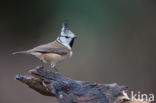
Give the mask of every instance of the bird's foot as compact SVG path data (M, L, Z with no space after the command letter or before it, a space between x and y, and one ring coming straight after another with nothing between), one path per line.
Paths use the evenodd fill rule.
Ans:
M52 68L54 69L56 74L61 74L56 67Z

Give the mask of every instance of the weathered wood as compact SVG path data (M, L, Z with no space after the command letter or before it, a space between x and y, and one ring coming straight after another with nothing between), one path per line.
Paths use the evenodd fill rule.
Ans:
M123 99L124 98L123 91L124 93L127 89L128 88L124 86L120 86L115 83L113 84L100 84L92 82L84 81L78 81L72 80L61 75L62 74L51 72L50 70L40 69L42 68L38 68L29 71L32 76L30 76L16 75L16 79L22 82L27 85L31 88L43 95L48 96L55 96L57 99L59 103L120 103ZM121 102L124 103L126 102Z

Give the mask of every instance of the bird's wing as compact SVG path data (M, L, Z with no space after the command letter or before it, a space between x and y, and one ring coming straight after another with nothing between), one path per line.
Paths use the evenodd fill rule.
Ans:
M68 53L68 50L61 48L59 48L55 46L49 45L51 46L47 45L43 45L36 47L32 49L32 51L44 53L53 53L57 54L64 55Z

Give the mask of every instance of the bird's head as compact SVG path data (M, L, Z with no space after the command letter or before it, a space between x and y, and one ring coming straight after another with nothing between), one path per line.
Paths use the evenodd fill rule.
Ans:
M61 34L57 37L57 41L71 49L73 45L74 41L77 37L78 36L74 35L75 34L71 32L67 24L67 22L66 22L62 24L64 25L63 26L61 30Z

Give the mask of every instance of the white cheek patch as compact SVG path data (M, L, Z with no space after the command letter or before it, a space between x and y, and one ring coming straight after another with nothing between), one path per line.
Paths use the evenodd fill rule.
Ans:
M67 41L65 37L60 37L60 40L64 43L68 42Z
M76 36L69 30L68 36L72 38Z
M69 49L71 49L70 45L69 45L72 39L72 38L59 37L58 40L58 41L68 48Z

